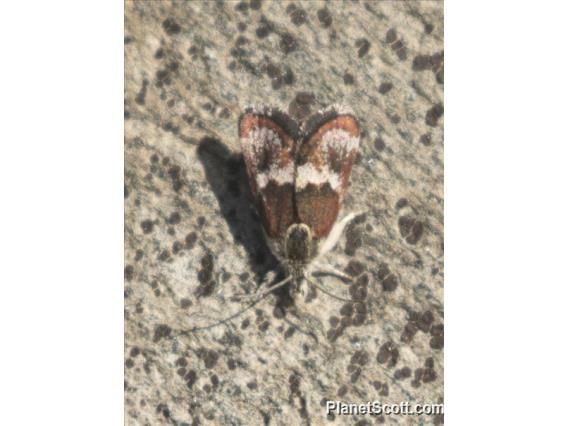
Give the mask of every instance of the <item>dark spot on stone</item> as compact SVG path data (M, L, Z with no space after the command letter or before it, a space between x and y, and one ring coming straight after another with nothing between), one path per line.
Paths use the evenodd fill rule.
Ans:
M438 324L431 327L430 333L432 337L430 341L430 347L433 349L442 349L444 345L444 333L443 324Z
M181 357L176 360L175 365L179 367L186 367L187 365L187 360L183 357Z
M393 28L392 28L388 30L386 36L386 42L389 43L389 44L394 42L397 38L397 34L395 29Z
M351 383L355 383L359 378L361 373L361 369L360 368L356 368L354 372L352 373L350 377L350 381Z
M236 363L234 359L233 358L229 358L227 362L227 367L228 365L229 370L234 370L236 367Z
M428 357L425 361L425 367L428 368L433 368L434 366L434 362L433 357Z
M436 372L431 368L427 368L423 370L422 381L425 383L434 382L432 381L436 380L437 376Z
M155 164L159 162L159 156L156 154L152 154L152 156L150 158L151 163L154 164Z
M374 142L374 146L377 151L382 152L385 148L386 146L384 141L381 137L377 137Z
M202 356L205 364L206 369L212 369L216 364L218 360L219 356L219 355L216 351L212 350L205 350Z
M179 69L179 62L174 60L168 63L167 67L170 71L175 72Z
M301 121L309 115L310 115L311 110L310 106L310 102L304 102L305 98L303 95L301 100L298 100L298 95L296 95L296 98L292 101L288 107L288 114L293 117L297 120ZM301 94L306 92L300 92Z
M360 228L356 226L356 224L352 223L347 226L346 232L346 238L345 253L350 256L353 256L358 248L362 247L362 233Z
M332 17L329 10L328 9L324 7L324 8L318 10L317 12L317 16L319 21L324 28L327 28L331 26L332 22Z
M292 72L291 68L287 67L286 66L286 71L283 77L283 80L286 85L293 85L295 81L295 77L293 72Z
M288 54L296 50L298 46L296 39L289 33L284 33L281 37L279 45L281 50L286 54Z
M243 320L241 324L241 329L245 329L249 327L250 325L250 319L246 318L248 319Z
M389 92L393 87L393 84L389 82L384 82L379 86L379 90L378 88L380 94L385 94Z
M376 277L381 283L383 291L390 292L394 291L398 286L398 280L395 274L391 273L389 266L385 263L381 263L376 271Z
M291 393L300 396L300 385L301 379L299 375L295 373L292 373L289 377L289 381L290 389Z
M210 378L212 384L215 389L219 384L219 380L217 375L213 374Z
M165 50L161 47L157 49L154 55L155 59L162 59L164 56L165 55L164 51Z
M240 11L238 12L244 13L248 12L248 9L249 5L245 1L241 1L235 6L235 10Z
M350 85L354 84L355 80L353 75L348 72L345 72L344 77L343 75L344 84L349 85Z
M330 326L334 328L338 326L339 324L339 318L335 317L337 316L332 316L329 318L329 322Z
M424 28L425 33L428 34L432 33L433 29L434 29L434 25L430 23L425 23Z
M441 69L436 72L436 81L440 84L444 84L444 68L442 65Z
M388 367L394 367L398 360L399 354L398 350L392 341L388 341L381 346L377 355L377 363L384 364L388 362Z
M196 290L195 293L198 298L208 296L213 292L215 284L215 280L213 279L214 259L213 255L208 252L201 258L201 267L198 273L198 279L200 284Z
M293 336L296 331L297 330L293 327L288 327L288 328L284 334L284 338L287 339L288 339Z
M422 238L424 231L424 224L420 221L413 217L409 216L401 216L398 221L399 231L401 235L408 244L414 245Z
M432 127L436 127L438 120L442 117L444 110L442 103L438 103L428 110L426 114L425 120L426 124Z
M348 390L347 386L346 385L342 385L338 390L337 394L339 398L345 396Z
M172 252L175 254L179 253L183 248L184 247L183 243L179 241L175 241L172 246Z
M186 114L182 114L182 118L187 124L191 125L193 123L194 119L195 118Z
M434 319L434 317L431 311L425 311L420 317L417 323L418 328L423 332L427 333L430 329L430 327Z
M431 69L433 65L431 60L431 56L429 55L418 55L414 58L412 66L413 70L417 71L421 71L429 69Z
M361 38L356 41L355 45L358 49L358 57L361 58L365 56L368 52L370 48L370 43L367 39L363 38Z
M140 90L137 94L135 98L135 102L140 105L144 105L145 103L145 98L147 91L147 87L149 83L148 79L144 78L142 82L142 86Z
M172 212L169 217L166 221L169 224L174 225L180 223L181 219L179 212Z
M156 412L163 415L165 419L170 419L171 415L171 413L167 405L162 403L160 403L156 408Z
M315 101L315 97L313 93L307 92L297 92L295 98L298 103L302 105L308 105L314 102Z
M134 273L134 269L132 265L126 265L124 269L124 276L127 281L131 281L133 277Z
M178 165L173 165L173 166L169 168L168 173L172 180L173 184L173 189L177 192L180 190L183 185L183 182L181 176L181 169Z
M179 25L175 20L171 18L168 18L163 21L162 26L165 32L170 36L175 35L180 33L181 29Z
M134 362L131 358L127 358L125 362L125 366L128 368L132 368L134 366Z
M340 335L341 335L343 331L342 327L344 326L339 326L341 327L331 329L327 331L326 335L327 339L331 342L335 342ZM344 318L342 318L341 322L343 322L343 319L346 319Z
M166 338L170 336L171 332L171 328L167 325L165 324L161 324L156 326L154 330L153 341L155 343L159 342L162 338Z
M252 381L252 382L247 383L247 387L252 390L256 390L258 387L258 383L257 385L256 381Z
M221 118L226 119L230 117L230 112L228 108L224 107L220 113L219 116Z
M134 40L134 38L130 36L125 36L124 39L124 43L125 45L128 44L132 43Z
M195 232L191 232L185 236L185 243L186 249L190 250L191 249L195 246L197 239L197 235Z
M131 348L130 352L130 356L134 358L135 357L137 357L140 353L140 349L137 347L135 346Z
M152 220L147 219L147 220L142 221L141 224L142 230L144 234L148 234L152 232L154 225Z
M403 380L410 377L411 375L411 369L408 367L404 367L401 369L397 370L394 374L394 378L398 380L401 379Z
M265 321L258 327L260 331L264 332L269 328L270 324L268 321Z
M258 27L257 27L256 31L255 31L258 38L262 39L266 37L267 37L271 30L269 26L265 24L263 24Z
M365 266L360 262L356 260L350 260L345 270L346 273L353 277L357 277L358 276L365 270Z
M351 303L346 303L341 307L340 312L340 313L342 316L349 317L353 314L353 304Z
M250 9L255 10L260 10L262 5L261 0L251 0L250 3Z
M408 200L405 198L400 198L395 205L395 209L398 210L399 210L407 206L408 204Z
M352 356L350 362L352 364L357 364L362 366L366 365L369 361L369 353L364 350L357 350Z
M170 255L169 250L165 249L160 254L158 259L161 261L167 261L169 259Z
M186 309L190 307L192 304L191 300L186 298L184 298L180 300L180 305L182 309Z
M402 60L406 60L407 58L407 51L402 40L397 40L396 42L392 44L392 48L396 53L399 59Z
M429 133L427 133L420 136L419 142L425 146L430 146L431 144L431 134Z
M411 342L418 330L416 323L412 322L408 322L405 327L401 336L401 340L402 342L407 343Z
M397 114L391 114L393 115L388 115L388 116L390 120L393 124L399 124L401 120L401 117Z
M247 28L247 24L243 22L239 22L237 26L238 31L240 32L244 32L246 29Z
M197 380L197 375L195 371L194 370L190 370L185 376L184 378L186 382L188 388L190 388L194 385Z
M286 8L286 12L290 15L290 18L293 24L297 26L300 26L306 22L307 22L307 13L302 9L293 4L291 4Z
M206 218L203 216L199 216L197 220L197 223L200 228L204 226L205 226L206 222Z

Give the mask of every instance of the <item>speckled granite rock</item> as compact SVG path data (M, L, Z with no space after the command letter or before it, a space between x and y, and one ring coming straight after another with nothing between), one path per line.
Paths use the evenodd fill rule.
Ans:
M127 425L251 424L442 424L443 416L325 416L325 400L436 403L443 399L443 2L338 2L250 2L211 1L206 2L126 1L125 38L125 405ZM330 264L359 276L352 288L333 277L322 277L322 282L339 295L366 294L365 303L347 304L320 293L291 299L286 290L272 295L232 321L204 331L187 333L192 326L208 324L241 308L243 304L228 300L232 294L253 290L261 281L275 279L279 269L263 240L257 216L250 202L237 136L237 118L247 103L265 103L279 107L299 118L336 101L352 106L363 128L361 154L355 166L342 212L366 211L348 230L328 259Z

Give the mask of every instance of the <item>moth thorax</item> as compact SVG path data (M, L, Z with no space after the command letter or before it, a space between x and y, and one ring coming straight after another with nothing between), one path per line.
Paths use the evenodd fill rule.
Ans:
M306 224L300 223L298 224L294 224L287 228L285 243L285 256L287 261L293 263L305 263L310 259L312 250L312 236L310 228Z

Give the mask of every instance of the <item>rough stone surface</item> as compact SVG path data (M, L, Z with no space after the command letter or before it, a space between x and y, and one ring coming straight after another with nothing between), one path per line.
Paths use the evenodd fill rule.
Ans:
M325 416L325 400L438 403L443 396L443 2L308 1L278 2L240 1L127 1L125 7L125 410L128 425L255 424L441 424L443 416ZM188 334L190 328L223 319L244 306L229 299L233 294L253 291L264 280L278 279L278 268L263 239L258 218L250 201L237 135L237 119L245 105L264 103L282 108L299 118L337 101L352 106L363 128L362 148L340 216L351 211L367 212L351 225L327 260L330 264L359 277L351 286L333 277L319 277L320 282L340 297L365 297L364 303L345 303L320 292L291 298L285 288L227 323Z

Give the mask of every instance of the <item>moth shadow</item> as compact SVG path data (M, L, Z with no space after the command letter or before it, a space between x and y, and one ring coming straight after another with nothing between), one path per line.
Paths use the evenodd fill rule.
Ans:
M265 280L268 272L279 269L277 260L271 252L263 234L262 225L253 205L244 162L242 155L233 153L218 139L210 137L203 137L200 142L198 148L198 157L204 168L206 177L219 203L221 213L226 221L236 244L241 244L246 251L249 265L258 285ZM241 281L249 281L246 276Z

